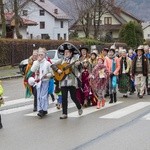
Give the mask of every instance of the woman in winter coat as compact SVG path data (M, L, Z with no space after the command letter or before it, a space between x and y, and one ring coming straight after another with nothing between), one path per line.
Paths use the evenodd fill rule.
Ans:
M120 92L121 93L125 94L122 96L126 98L128 97L127 93L130 89L130 76L131 62L132 64L131 60L127 55L127 53L125 49L122 49L121 54L120 60L120 64L119 79L118 88Z
M90 83L94 94L97 99L97 109L101 109L99 108L104 107L105 103L105 101L104 96L105 92L108 82L109 77L109 73L105 66L103 65L105 64L100 63L103 61L99 61L97 65L94 67L90 76Z
M115 48L111 47L108 53L108 57L105 58L105 60L104 64L108 70L109 72L109 87L110 101L109 103L117 102L116 88L117 86L117 77L119 73L120 67L120 61L118 57L116 57L115 52Z

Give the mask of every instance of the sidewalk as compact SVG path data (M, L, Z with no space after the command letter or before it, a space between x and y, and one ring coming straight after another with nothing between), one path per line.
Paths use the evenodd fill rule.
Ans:
M13 78L22 77L22 76L19 72L19 67L17 66L14 67L10 66L3 66L5 67L0 67L0 80Z

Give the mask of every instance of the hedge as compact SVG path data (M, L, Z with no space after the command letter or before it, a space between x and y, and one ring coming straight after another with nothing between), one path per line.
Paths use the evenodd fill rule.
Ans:
M0 66L4 66L8 65L15 66L19 64L22 60L28 58L32 53L33 49L36 49L40 47L45 47L47 50L52 49L56 49L65 41L61 40L36 40L14 39L2 39L1 37L0 42ZM101 43L97 43L97 41L93 42L95 41L90 42L86 40L84 42L83 38L82 40L73 40L67 41L78 47L82 46L86 46L90 48L91 45L97 45L98 50L100 51L103 47L108 47L108 48L114 43L107 43L109 44ZM116 46L121 46L126 47L126 44L122 43L117 43ZM35 46L35 47L33 46L34 44Z

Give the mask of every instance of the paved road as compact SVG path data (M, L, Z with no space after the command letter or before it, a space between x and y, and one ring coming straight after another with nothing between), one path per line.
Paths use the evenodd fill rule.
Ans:
M36 114L32 112L33 102L32 98L27 100L23 98L24 93L24 89L20 87L22 87L22 80L20 77L19 79L5 80L3 83L6 93L3 95L6 97L6 101L5 106L1 107L1 111L3 122L4 128L0 132L0 150L39 150L43 149L48 150L98 150L102 149L105 150L150 150L150 101L149 96L145 96L144 99L137 99L136 94L132 95L127 99L123 98L119 93L118 98L118 102L115 104L109 104L107 102L105 107L99 110L94 107L85 108L84 111L83 116L79 117L77 111L73 103L69 99L69 118L66 120L60 120L59 117L61 114L61 110L57 110L55 107L55 103L50 102L49 114L43 119L39 119ZM15 94L10 93L11 88L7 84L11 82L11 87L15 87L12 90Z

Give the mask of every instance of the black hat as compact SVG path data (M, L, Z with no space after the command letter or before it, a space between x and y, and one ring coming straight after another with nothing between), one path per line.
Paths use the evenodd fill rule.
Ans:
M135 50L136 54L138 50L141 50L143 53L144 55L144 47L145 46L141 45Z
M110 48L104 48L103 51L107 51L108 53L109 49Z
M86 47L80 47L79 49L81 53L82 48L83 49L85 49L88 53L89 49Z
M73 54L80 54L80 51L72 44L68 42L66 42L62 44L58 47L58 52L62 55L64 55L64 51L66 50L70 50Z

